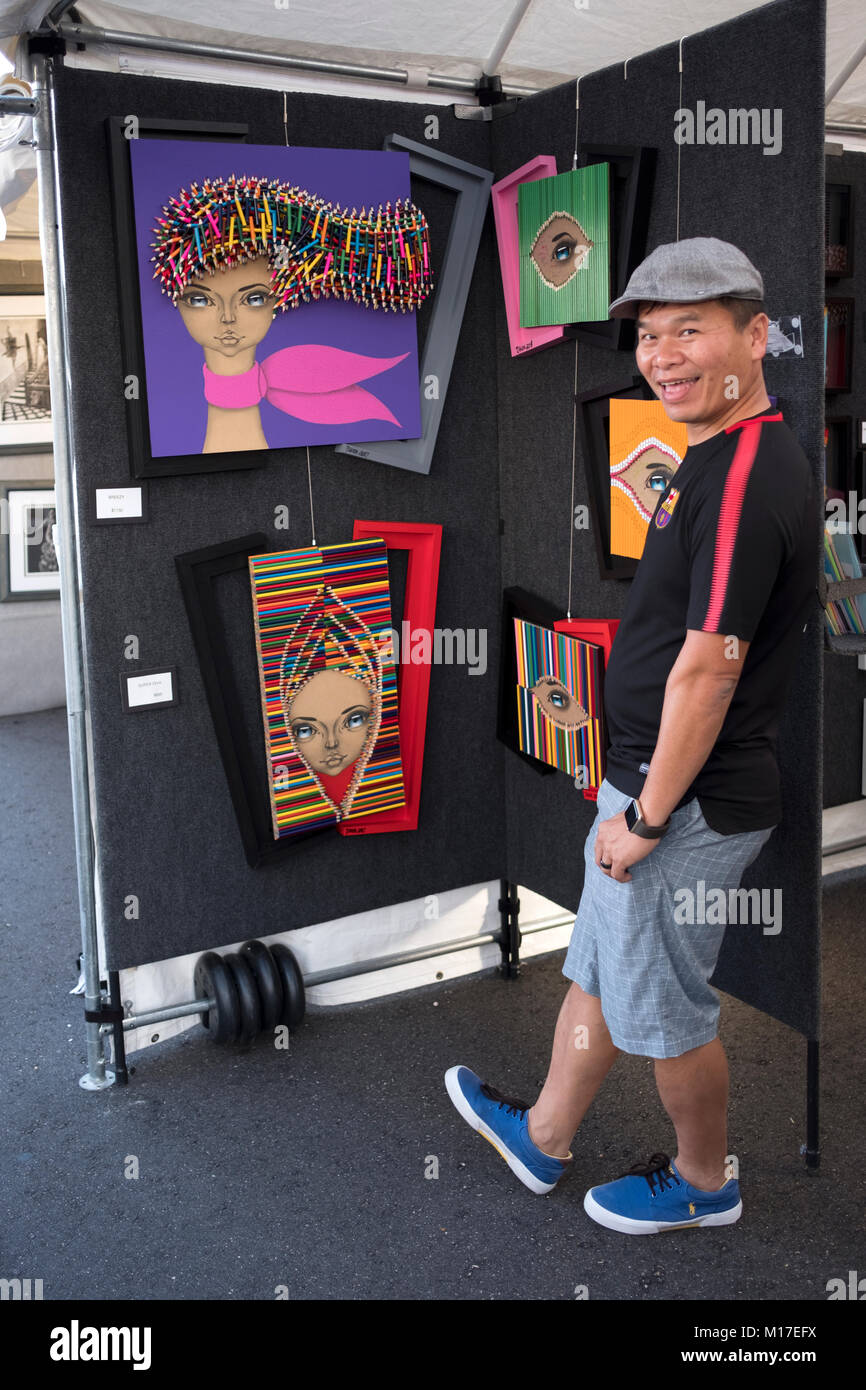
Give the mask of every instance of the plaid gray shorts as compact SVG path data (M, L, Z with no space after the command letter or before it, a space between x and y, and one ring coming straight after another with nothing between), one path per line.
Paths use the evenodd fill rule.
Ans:
M598 793L597 814L584 846L585 876L583 891L562 973L589 994L600 997L603 1016L614 1044L625 1052L657 1058L673 1057L712 1040L717 1034L720 1006L718 993L708 984L718 958L727 923L683 925L674 918L683 897L675 897L679 890L690 889L700 901L699 881L703 879L705 895L712 889L737 889L747 866L754 861L776 827L723 835L707 826L697 796L671 815L671 827L648 856L629 869L632 880L620 883L596 865L594 850L599 823L623 811L631 799L604 779Z

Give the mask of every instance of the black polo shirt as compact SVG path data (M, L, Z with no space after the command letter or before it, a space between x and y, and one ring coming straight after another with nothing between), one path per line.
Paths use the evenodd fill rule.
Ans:
M723 835L777 825L782 817L776 747L779 719L801 638L815 598L821 506L809 461L778 411L745 419L688 450L679 468L658 501L611 651L604 681L604 705L609 741L605 776L621 793L639 797L658 737L667 678L690 629L734 635L751 644L715 747L676 807L697 796L707 823Z

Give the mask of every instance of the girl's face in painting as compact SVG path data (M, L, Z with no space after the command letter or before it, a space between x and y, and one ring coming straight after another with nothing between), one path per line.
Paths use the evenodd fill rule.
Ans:
M273 320L275 308L267 257L261 256L213 273L196 277L190 281L177 301L180 315L188 332L205 350L231 359L254 349L267 333Z
M539 677L532 689L532 693L546 718L558 727L564 729L578 728L589 722L588 714L560 680L553 676L545 675Z
M311 769L321 776L337 776L355 762L363 750L368 736L372 715L372 697L364 682L334 670L326 670L315 674L289 705L287 722L295 748Z
M640 505L642 514L648 522L651 518L655 508L659 493L663 492L675 474L676 468L674 460L664 454L654 446L650 446L637 456L626 469L616 475L617 479L628 486Z
M530 253L544 281L553 288L562 288L583 264L593 244L573 216L567 213L558 213L539 231Z

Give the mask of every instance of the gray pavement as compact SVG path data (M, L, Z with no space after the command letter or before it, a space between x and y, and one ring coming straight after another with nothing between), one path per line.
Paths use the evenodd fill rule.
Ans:
M739 1157L744 1214L735 1226L635 1239L597 1227L582 1211L583 1193L661 1148L674 1153L675 1137L655 1091L651 1060L620 1057L578 1133L572 1174L547 1198L531 1195L453 1109L442 1082L446 1067L462 1061L502 1090L533 1098L544 1079L556 1015L565 987L559 953L530 961L517 982L486 975L366 1004L312 1012L283 1053L263 1038L246 1049L214 1047L200 1028L131 1057L131 1085L93 1094L77 1086L85 1067L83 999L69 994L80 949L65 710L0 719L0 912L4 989L0 1036L4 1120L0 1161L0 1277L43 1279L44 1299L272 1300L281 1285L294 1300L573 1300L580 1285L592 1300L827 1300L826 1281L866 1269L866 1207L863 982L866 972L863 876L851 876L825 891L821 1165L807 1172L798 1149L805 1136L805 1040L792 1030L724 995L721 1028L732 1071L729 1147ZM125 1177L135 1157L140 1176Z

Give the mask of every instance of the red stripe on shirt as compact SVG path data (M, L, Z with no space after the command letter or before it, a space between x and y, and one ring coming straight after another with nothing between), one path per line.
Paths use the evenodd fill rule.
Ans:
M705 631L717 631L726 596L733 556L746 487L760 440L762 425L761 419L742 422L742 432L725 483L720 509L708 608L701 628Z

